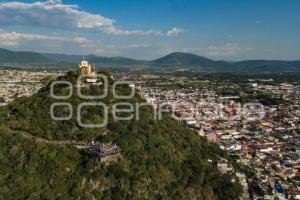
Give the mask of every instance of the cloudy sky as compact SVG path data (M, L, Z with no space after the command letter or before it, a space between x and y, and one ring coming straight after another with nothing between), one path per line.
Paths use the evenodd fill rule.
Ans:
M170 0L90 0L86 1L72 0L22 1L0 1L0 47L15 50L23 50L56 53L79 54L93 54L107 56L122 56L140 59L153 59L175 51L189 52L215 59L230 60L257 59L275 59L300 60L300 0L294 0Z

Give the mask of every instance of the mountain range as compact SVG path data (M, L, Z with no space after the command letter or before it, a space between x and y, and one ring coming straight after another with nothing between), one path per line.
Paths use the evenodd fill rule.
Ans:
M94 64L97 67L112 67L136 69L143 69L166 70L166 69L173 70L186 70L216 72L290 72L296 72L300 71L300 61L269 60L249 60L233 62L214 60L194 54L181 52L175 52L154 60L149 61L147 60L139 60L122 57L108 57L92 55L73 55L61 54L43 53L20 51L12 51L0 48L0 64L6 66L16 66L20 67L41 65L45 67L52 67L67 68L72 67L83 59L83 58Z

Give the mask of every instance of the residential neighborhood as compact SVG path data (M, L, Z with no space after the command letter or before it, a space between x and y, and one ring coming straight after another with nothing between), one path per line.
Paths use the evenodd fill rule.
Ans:
M249 199L249 192L253 199L273 199L277 197L280 199L300 199L300 142L299 129L300 125L299 98L299 93L298 86L287 83L282 83L276 84L271 80L258 80L261 84L258 83L254 80L246 80L254 93L267 93L273 96L271 97L284 99L284 103L265 105L258 100L241 103L240 98L242 98L243 91L240 92L242 95L221 95L212 89L211 84L208 84L200 89L194 86L183 87L186 80L182 77L181 87L160 88L160 86L166 84L164 79L157 76L146 76L142 80L133 75L124 75L125 79L131 80L136 83L136 87L142 96L147 102L155 107L159 111L164 112L169 111L173 118L177 119L182 123L198 132L199 136L205 138L210 142L218 144L220 148L227 151L231 157L235 158L238 163L247 166L248 172L252 174L250 177L241 172L234 172L232 167L230 167L226 161L222 160L218 163L218 167L225 173L237 173L244 188L244 199ZM162 80L155 80L156 84L152 86L151 82L153 78ZM180 77L176 80L174 77L174 85L180 81ZM273 85L269 85L270 81Z
M39 71L33 72L35 71L15 70L0 70L0 106L3 106L13 101L15 98L25 96L29 96L36 93L43 85L42 81L45 79L54 78L60 75L62 75L62 72L58 71L51 72L45 71Z

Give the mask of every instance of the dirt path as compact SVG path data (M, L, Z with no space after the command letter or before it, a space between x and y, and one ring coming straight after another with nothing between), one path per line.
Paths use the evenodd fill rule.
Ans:
M48 140L40 137L34 136L29 133L22 131L13 131L13 134L16 135L20 135L26 139L33 140L33 139L37 142L49 144L54 145L72 145L79 149L89 148L91 146L89 145L82 144L86 142L87 141L81 141L63 140Z
M92 154L96 155L102 158L106 157L108 156L113 157L113 155L119 155L115 158L119 158L121 154L120 153L122 150L118 145L114 144L107 144L96 142L81 141L69 140L48 140L40 137L34 136L31 134L27 132L21 131L13 131L11 132L15 135L20 135L24 138L29 140L33 140L36 142L38 142L53 145L71 145L78 149L85 149Z

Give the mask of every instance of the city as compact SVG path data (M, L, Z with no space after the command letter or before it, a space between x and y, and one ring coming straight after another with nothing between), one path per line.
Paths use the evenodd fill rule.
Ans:
M38 92L38 91L43 85L43 81L46 81L43 79L51 79L63 74L63 73L58 71L54 72L40 71L34 72L30 71L16 70L0 70L0 106L2 106L6 105L15 99L15 98L25 96L29 96L33 94Z
M184 125L196 131L200 137L205 138L209 142L217 144L220 148L227 151L231 159L236 160L238 167L234 167L225 159L220 159L217 165L219 169L225 173L235 174L244 187L243 199L249 199L251 195L255 199L273 199L278 196L299 198L300 188L300 158L299 127L300 123L299 100L300 100L298 83L276 82L272 79L248 79L239 84L225 80L226 84L219 84L215 81L206 80L202 77L197 79L186 76L167 73L159 75L153 72L138 73L134 72L114 72L113 76L117 79L134 83L134 89L156 110L161 109L161 113L167 113ZM49 81L66 73L62 71L47 72L14 70L1 71L1 92L3 101L7 104L19 97L33 95ZM265 104L259 104L259 99L247 101L247 97L250 93L255 95L268 94L263 101L279 99L282 103L273 102ZM259 109L254 110L251 116L246 103L259 105ZM92 145L89 151L98 154L97 145ZM86 143L75 142L74 145L86 145ZM235 90L235 94L229 93L228 89Z
M161 89L160 86L165 86L166 82L163 76L124 74L121 79L132 81L136 83L136 87L144 98L156 108L161 107L168 107L173 110L174 117L182 123L197 131L201 137L205 137L208 141L219 144L220 148L226 150L235 159L244 166L248 166L248 173L255 172L245 181L245 187L247 192L250 184L254 193L254 199L258 198L273 199L280 190L275 189L275 184L280 184L280 189L285 188L289 198L294 197L300 193L299 176L300 159L299 128L299 86L286 83L274 83L273 79L263 80L257 80L248 79L245 84L249 86L246 90L253 90L254 93L259 92L265 94L270 94L272 98L281 98L284 102L277 104L263 105L263 113L259 110L254 111L257 116L252 118L241 116L241 102L239 99L246 95L244 89L239 90L240 94L228 95L217 94L213 89L217 83L206 80L198 81L184 77L170 77L170 80L177 80L172 83L168 82L168 88ZM223 88L241 88L238 84L233 83ZM179 79L182 84L175 86ZM255 105L259 103L256 99Z
M106 200L300 200L300 25L300 0L188 0L153 0L91 0L87 1L71 0L2 0L0 4L0 200L63 200L67 199Z

